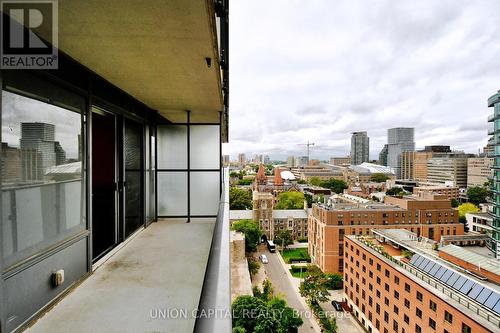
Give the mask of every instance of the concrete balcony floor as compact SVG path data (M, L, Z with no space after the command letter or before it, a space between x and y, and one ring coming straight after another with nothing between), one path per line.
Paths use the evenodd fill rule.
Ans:
M81 332L193 332L195 320L192 315L192 310L198 308L212 237L215 219L202 219L187 223L183 220L160 220L139 233L122 248L113 255L79 286L72 291L26 331L31 333L46 332L56 333ZM187 311L187 315L180 315L177 310Z

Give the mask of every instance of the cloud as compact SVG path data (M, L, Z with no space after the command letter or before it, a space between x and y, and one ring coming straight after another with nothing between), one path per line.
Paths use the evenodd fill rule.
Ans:
M350 132L366 129L370 138L370 157L376 159L387 138L387 128L401 126L415 127L416 147L430 144L448 144L457 149L475 152L487 142L487 116L494 111L486 106L486 99L500 88L500 46L497 39L500 34L500 2L493 0L472 2L464 0L442 1L427 0L418 2L381 0L371 1L368 11L365 1L358 1L238 0L231 4L230 37L231 70L230 143L224 146L224 151L234 156L241 152L249 154L266 153L277 159L284 159L288 155L305 155L305 149L300 144L309 141L317 143L311 150L311 157L326 159L331 156L348 154L350 149Z

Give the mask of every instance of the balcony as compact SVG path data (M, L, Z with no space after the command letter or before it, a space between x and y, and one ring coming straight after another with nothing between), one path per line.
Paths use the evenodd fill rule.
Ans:
M231 332L231 317L223 315L229 313L230 307L229 236L229 206L227 200L227 186L220 201L217 219L193 219L187 224L184 219L163 219L142 230L93 272L94 273L75 288L31 327L26 332L70 332L75 330L89 332L194 332ZM213 309L217 309L218 313L211 316L205 316Z

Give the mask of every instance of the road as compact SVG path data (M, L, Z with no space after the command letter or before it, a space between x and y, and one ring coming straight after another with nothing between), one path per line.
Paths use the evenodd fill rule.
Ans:
M327 312L329 316L335 316L338 328L338 332L363 333L364 331L361 327L352 316L350 313L343 311L340 312L336 311L331 303L331 299L332 300L342 301L343 290L331 290L330 293L329 302L321 303L321 307Z
M312 322L311 314L310 310L303 305L299 299L298 291L295 291L295 288L287 277L285 269L279 261L278 257L279 253L270 253L266 251L261 252L265 254L269 260L269 264L263 264L268 278L273 286L275 293L283 295L289 306L295 309L300 313L304 323L299 328L298 333L317 333L314 329Z

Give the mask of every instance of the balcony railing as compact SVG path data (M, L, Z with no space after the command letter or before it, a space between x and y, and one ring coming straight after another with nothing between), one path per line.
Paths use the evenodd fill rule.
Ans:
M207 333L230 333L232 329L231 306L230 265L229 240L229 199L228 176L228 170L224 168L223 175L223 191L219 205L218 213L214 229L207 267L205 274L202 292L200 300L194 332Z

